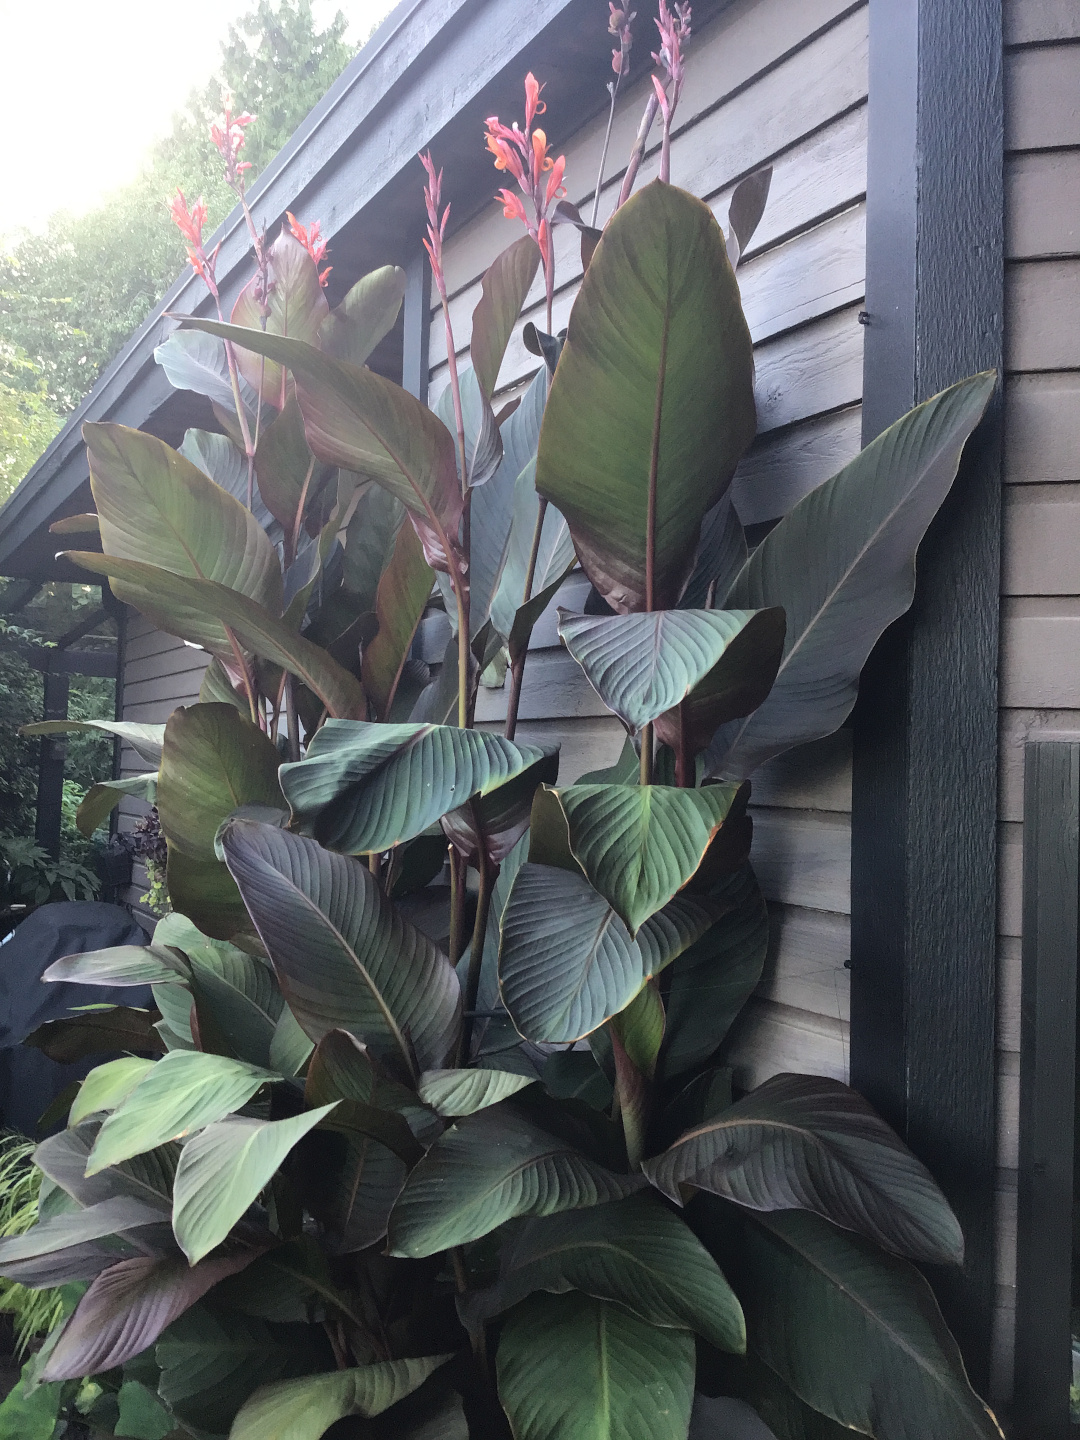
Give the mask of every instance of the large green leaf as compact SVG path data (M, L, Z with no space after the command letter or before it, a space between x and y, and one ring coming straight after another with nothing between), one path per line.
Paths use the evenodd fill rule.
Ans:
M420 1158L423 1152L402 1112L418 1110L415 1092L389 1077L377 1064L362 1043L346 1030L331 1030L322 1037L311 1060L305 1082L305 1099L309 1107L338 1104L329 1126L337 1130L355 1132L378 1140L410 1165Z
M470 1115L499 1102L534 1082L529 1077L496 1070L464 1069L429 1070L422 1076L418 1091L420 1098L443 1116L456 1118Z
M461 483L471 489L482 489L497 471L502 460L502 439L490 401L480 388L480 384L471 366L459 371L458 391L461 405L465 463L465 477ZM456 435L456 417L452 387L446 387L433 406L434 413L443 423L449 433ZM461 467L461 449L455 445L459 471Z
M242 594L277 616L282 602L281 574L276 552L254 516L179 453L154 436L116 424L86 423L83 427L91 474L91 485L99 516L103 549L109 557L155 566L181 577L206 580ZM137 607L161 628L208 649L214 654L232 657L233 651L220 618L175 613L166 594L157 595L117 575L114 592Z
M654 609L673 607L692 568L703 516L719 500L756 429L751 343L721 231L707 205L684 191L656 181L638 193L612 217L593 256L572 311L567 338L553 380L538 453L537 489L567 517L581 564L600 593L620 613L646 609L646 557L650 490L655 493Z
M231 318L234 325L251 328L277 336L289 336L311 343L315 343L329 310L315 262L296 238L283 229L266 254L269 268L266 301L268 313L264 314L260 296L261 276L255 276L242 290L233 307ZM262 394L263 400L281 409L285 399L285 384L281 366L237 345L235 351L238 369L250 385Z
M404 508L394 496L380 486L370 484L360 494L346 530L342 553L342 588L354 601L349 613L374 612L379 579L393 552L396 535L404 519Z
M455 1044L460 1020L460 989L449 963L429 938L406 921L385 897L376 879L357 861L325 850L312 841L251 820L233 820L224 828L222 843L227 862L272 961L286 999L305 1033L317 1043L331 1029L344 1028L366 1043L376 1057L387 1061L408 1075L414 1068L414 1058L421 1068L442 1065Z
M724 720L757 707L768 693L783 641L783 612L679 610L616 616L575 615L559 610L559 634L603 701L633 733L680 704L707 678L709 691L718 697L713 707ZM717 719L705 737L706 744L722 719Z
M828 735L842 725L855 701L861 668L883 630L909 607L914 591L916 549L954 480L964 445L988 404L997 377L992 371L955 384L897 421L836 475L801 499L752 555L728 595L727 604L751 608L782 605L787 617L786 641L778 675L769 697L754 714L725 726L715 737L708 756L712 772L742 778L770 757L794 745Z
M434 1144L410 1175L390 1217L388 1253L408 1258L421 1258L483 1237L511 1218L526 1215L541 1216L618 1200L640 1188L643 1177L616 1174L586 1157L565 1140L554 1137L505 1103L481 1110L451 1126Z
M88 1160L85 1173L90 1177L107 1167L160 1146L167 1141L180 1139L242 1107L265 1084L281 1078L266 1070L227 1057L177 1050L157 1061L116 1110L104 1121Z
M616 1304L575 1292L562 1295L533 1295L508 1316L499 1340L497 1370L499 1396L511 1422L515 1440L686 1440L693 1398L695 1366L695 1341L690 1331L655 1328Z
M741 1232L739 1290L746 1313L751 1347L809 1405L848 1427L883 1440L1000 1440L1001 1432L992 1415L971 1390L954 1340L947 1330L928 1284L911 1264L885 1256L861 1238L839 1231L814 1215L792 1211L748 1218Z
M302 503L314 494L314 459L307 446L302 417L295 397L290 397L281 413L263 428L258 441L255 458L261 494L269 511L282 527L288 539L290 556L292 540Z
M503 914L499 962L500 992L519 1033L533 1041L559 1043L581 1039L625 1007L649 979L703 934L713 920L715 910L688 897L679 897L644 923L635 939L614 910L583 876L556 866L527 862L517 873Z
M0 1276L36 1288L58 1286L71 1281L91 1279L108 1266L141 1251L162 1249L163 1215L157 1206L131 1197L119 1196L79 1210L40 1221L23 1234L0 1239Z
M660 1075L665 1080L697 1067L715 1054L734 1021L761 979L769 941L769 920L766 905L751 869L747 866L708 890L708 897L726 912L696 941L681 954L673 963L666 998L666 1035L659 1062Z
M197 1434L225 1435L236 1413L256 1387L274 1380L294 1365L320 1361L318 1354L312 1356L297 1327L275 1332L259 1319L203 1301L189 1308L163 1332L152 1355L160 1369L158 1392L168 1405L177 1422ZM257 1260L237 1278L242 1281L264 1261ZM232 1279L225 1280L225 1287L231 1287Z
M499 1281L487 1291L474 1292L459 1302L463 1319L471 1328L507 1310L538 1289L559 1293L572 1289L621 1305L649 1324L665 1328L692 1329L719 1349L740 1353L745 1349L745 1327L739 1303L709 1252L680 1218L649 1195L636 1195L619 1202L528 1221L503 1250Z
M349 853L379 852L416 837L450 811L476 796L485 796L543 758L545 752L535 746L517 745L496 735L444 725L420 724L381 724L329 720L313 737L304 760L281 767L281 785L295 815L324 844Z
M153 1066L154 1061L131 1056L126 1056L95 1067L80 1084L79 1091L69 1111L68 1125L75 1126L92 1114L114 1109L125 1099Z
M302 341L202 320L189 320L191 326L231 339L288 367L293 375L310 448L318 458L382 485L403 503L419 524L429 562L437 569L447 568L446 552L456 546L463 503L454 452L454 438L437 416L399 386L372 371L335 360Z
M167 724L158 784L158 814L169 848L168 882L172 906L197 922L204 932L225 938L247 927L247 916L238 892L214 851L215 833L228 815L243 805L282 806L283 799L277 778L279 755L267 735L230 705L201 703L174 711Z
M160 628L176 635L191 616L201 625L210 617L220 617L249 649L296 675L321 701L332 716L356 716L366 713L366 702L358 681L321 648L293 632L287 624L244 595L211 581L175 575L156 566L89 552L66 552L66 558L86 570L124 580L132 594L137 590L144 599L133 599L131 603L148 615L147 605L165 604L167 613Z
M214 337L190 331L173 331L154 351L155 362L163 368L171 384L178 390L189 390L206 397L225 412L232 412L235 426L235 399L224 345ZM238 379L241 401L249 426L249 432L254 433L257 396L241 375Z
M632 935L691 879L726 816L736 795L734 786L709 786L699 790L653 785L578 785L553 792L566 819L571 851L594 888L608 901Z
M248 464L246 454L228 436L189 427L179 452L237 500L246 506L248 489ZM263 528L269 532L274 525L274 518L263 501L259 489L257 476L253 475L252 513Z
M748 552L745 531L731 498L730 489L704 517L694 569L679 600L680 608L694 609L711 608L718 600L722 603L746 560Z
M224 1241L232 1228L268 1184L294 1146L335 1107L331 1104L277 1121L235 1117L211 1124L185 1142L175 1178L173 1225L176 1240L193 1265Z
M158 1207L166 1218L171 1210L172 1184L180 1147L171 1143L110 1168L105 1172L86 1177L86 1166L100 1127L97 1121L90 1120L50 1137L37 1146L33 1161L45 1175L82 1206L88 1206L123 1195L146 1201Z
M886 1248L927 1263L963 1263L963 1237L954 1214L927 1170L860 1096L844 1084L823 1077L783 1074L773 1077L730 1108L683 1135L673 1146L641 1167L651 1182L679 1204L682 1185L693 1185L758 1211L805 1209L864 1234Z
M531 236L523 236L499 254L483 276L481 297L472 314L471 355L473 367L483 392L489 400L494 392L505 350L539 266L541 252Z
M125 796L133 795L153 805L156 799L156 774L149 773L115 780L109 780L93 784L87 791L76 812L76 828L89 839Z
M181 1256L161 1258L138 1257L123 1261L102 1272L92 1283L63 1327L42 1371L42 1380L79 1378L115 1368L147 1349L173 1320L193 1305L217 1282L247 1266L260 1252L250 1249L213 1255L191 1268Z
M85 733L102 732L115 736L129 744L144 761L155 767L159 764L164 736L165 725L152 725L135 722L92 720L84 721L54 720L35 723L21 727L19 734L30 736L39 736L81 732Z
M379 1362L372 1365L275 1383L256 1391L239 1411L230 1433L230 1440L317 1440L338 1420L353 1414L371 1419L411 1393L451 1357L441 1355Z
M362 678L363 687L379 721L388 719L400 679L434 583L434 573L424 557L422 545L413 526L404 524L398 531L391 558L379 578L375 604L378 626L375 636L363 649Z
M186 979L190 973L187 963L168 949L167 943L161 946L121 946L62 957L48 966L41 976L44 981L109 986L140 986Z
M272 971L266 963L227 943L208 940L196 933L184 943L178 938L174 942L184 949L192 969L191 984L202 1048L224 1054L274 1070L280 1070L273 1058L281 1024L287 1010ZM158 926L185 918L174 913ZM280 1073L295 1073L294 1068Z
M38 1050L50 1059L64 1065L108 1051L126 1050L155 1053L162 1049L160 1038L154 1028L154 1017L151 1011L125 1006L112 1006L43 1023L23 1039L22 1044Z
M406 275L400 267L387 265L370 272L354 284L341 302L323 321L319 333L319 348L335 359L345 361L354 366L362 366L380 340L393 328L400 310L405 291Z

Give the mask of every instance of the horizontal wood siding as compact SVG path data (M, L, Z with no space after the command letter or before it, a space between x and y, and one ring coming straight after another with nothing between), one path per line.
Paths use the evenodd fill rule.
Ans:
M999 1073L998 1320L996 1342L999 1400L1009 1398L1015 1294L1015 1221L1019 1099L1020 961L1023 837L1023 747L1027 737L1080 733L1080 9L1073 0L1006 0L1006 234L1007 238L1005 491L1003 525L999 796Z
M195 703L209 658L204 652L154 628L137 612L129 610L123 672L123 718L128 721L163 725L177 706ZM133 797L125 797L119 805L119 829L129 833L149 808L146 803ZM121 774L125 777L145 772L150 766L126 743L121 749ZM146 870L137 862L132 886L122 898L129 904L140 908L140 898L147 888Z
M766 162L775 168L768 208L738 274L755 347L759 436L735 477L734 495L745 524L774 519L853 456L859 448L863 334L858 318L864 295L867 55L867 6L843 0L741 0L694 38L687 57L687 75L672 152L672 180L704 198L724 225L733 186ZM772 937L764 982L736 1027L732 1056L738 1084L750 1086L783 1069L847 1076L851 770L850 736L846 731L769 763L753 780L754 862L771 907ZM521 697L521 737L562 741L561 781L614 762L624 736L558 641L553 613L557 604L580 608L587 589L573 576L537 627ZM455 345L464 364L483 270L520 232L495 203L447 239L446 267ZM568 198L589 214L602 139L600 120L566 141ZM609 215L649 82L643 77L619 104L599 216ZM565 327L582 276L577 235L564 226L556 230L555 329ZM499 376L499 395L511 396L535 370L537 362L515 335ZM448 382L442 310L434 309L430 332L430 397L437 396ZM478 701L478 722L496 728L505 714L505 691L485 690ZM448 633L444 618L425 621L424 658L440 660ZM527 317L544 326L543 287L539 276L527 304ZM659 156L652 152L642 166L642 181L655 177Z

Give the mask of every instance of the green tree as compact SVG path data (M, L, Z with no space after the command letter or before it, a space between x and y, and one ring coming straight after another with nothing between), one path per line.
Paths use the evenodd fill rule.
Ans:
M21 477L57 432L61 421L48 402L44 372L21 349L0 339L0 504L9 495Z
M98 374L169 288L184 266L184 246L171 221L165 201L180 186L190 198L205 195L211 230L227 216L235 201L220 174L220 160L207 140L207 128L219 109L222 86L232 89L239 107L255 112L259 122L248 133L244 157L252 163L251 179L272 159L355 53L345 39L346 20L339 12L324 30L317 27L309 0L260 0L228 33L216 77L192 94L174 120L170 133L153 148L140 175L86 215L55 214L43 235L25 235L0 262L0 337L12 354L35 368L27 399L8 400L4 373L0 369L0 500L5 496L4 481L17 481L51 438L57 420L71 411L91 388Z

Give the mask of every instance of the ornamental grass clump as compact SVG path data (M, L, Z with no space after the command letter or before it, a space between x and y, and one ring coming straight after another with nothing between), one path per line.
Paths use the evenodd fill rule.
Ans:
M468 358L431 409L366 363L397 318L405 276L386 266L330 304L316 226L294 222L270 243L251 226L257 273L227 320L187 318L156 353L173 382L210 396L221 431L189 431L180 449L118 425L84 426L103 552L68 554L148 618L211 656L199 700L157 727L101 723L139 748L153 773L113 787L153 799L165 839L170 907L149 945L61 959L46 978L154 987L153 1053L103 1063L82 1083L64 1129L37 1148L35 1161L64 1203L28 1234L0 1244L0 1273L31 1286L78 1281L86 1292L42 1350L36 1378L138 1374L188 1434L311 1440L348 1415L364 1435L582 1440L599 1434L675 1440L724 1434L709 1397L735 1394L755 1405L781 1440L845 1432L935 1440L1001 1435L971 1386L918 1265L960 1265L964 1237L935 1180L858 1094L833 1079L783 1074L736 1094L724 1042L763 973L769 917L753 871L748 781L761 762L843 724L873 643L913 598L915 554L995 386L991 373L966 379L912 411L791 510L751 552L729 492L733 473L755 434L752 348L733 268L762 214L768 175L736 190L727 237L707 205L669 182L669 133L682 79L690 11L661 8L659 70L639 139L662 112L661 178L625 196L599 233L560 197L566 169L535 125L542 87L529 76L523 130L487 121L487 147L516 186L500 199L528 230L488 268L473 316ZM561 640L627 736L614 768L560 784L558 747L516 740L517 708L533 625L578 566L593 587L586 613L558 612ZM496 406L503 356L542 267L548 331L527 330L539 366L515 405ZM556 222L580 227L585 270L565 334L550 334ZM427 155L428 252L444 307L448 357L457 355L441 269L447 219L440 171ZM434 592L456 631L434 672L413 656L413 639ZM505 735L473 727L478 684L508 673ZM244 205L234 128L224 117L221 149ZM214 292L213 259L195 238L193 261ZM629 19L620 11L618 56L627 63Z

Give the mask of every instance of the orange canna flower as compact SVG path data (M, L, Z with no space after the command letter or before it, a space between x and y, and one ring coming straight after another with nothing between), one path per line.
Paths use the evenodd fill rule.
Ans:
M193 269L205 282L212 295L217 296L218 292L216 284L215 267L217 248L209 255L204 251L202 233L207 217L207 208L202 197L189 209L186 199L179 187L176 194L168 204L172 218L187 243L186 252Z
M297 239L311 257L317 268L325 257L328 249L328 241L320 235L321 222L316 220L308 227L301 225L292 213L287 211L287 218L292 235ZM333 266L328 266L318 273L320 285L325 287Z

